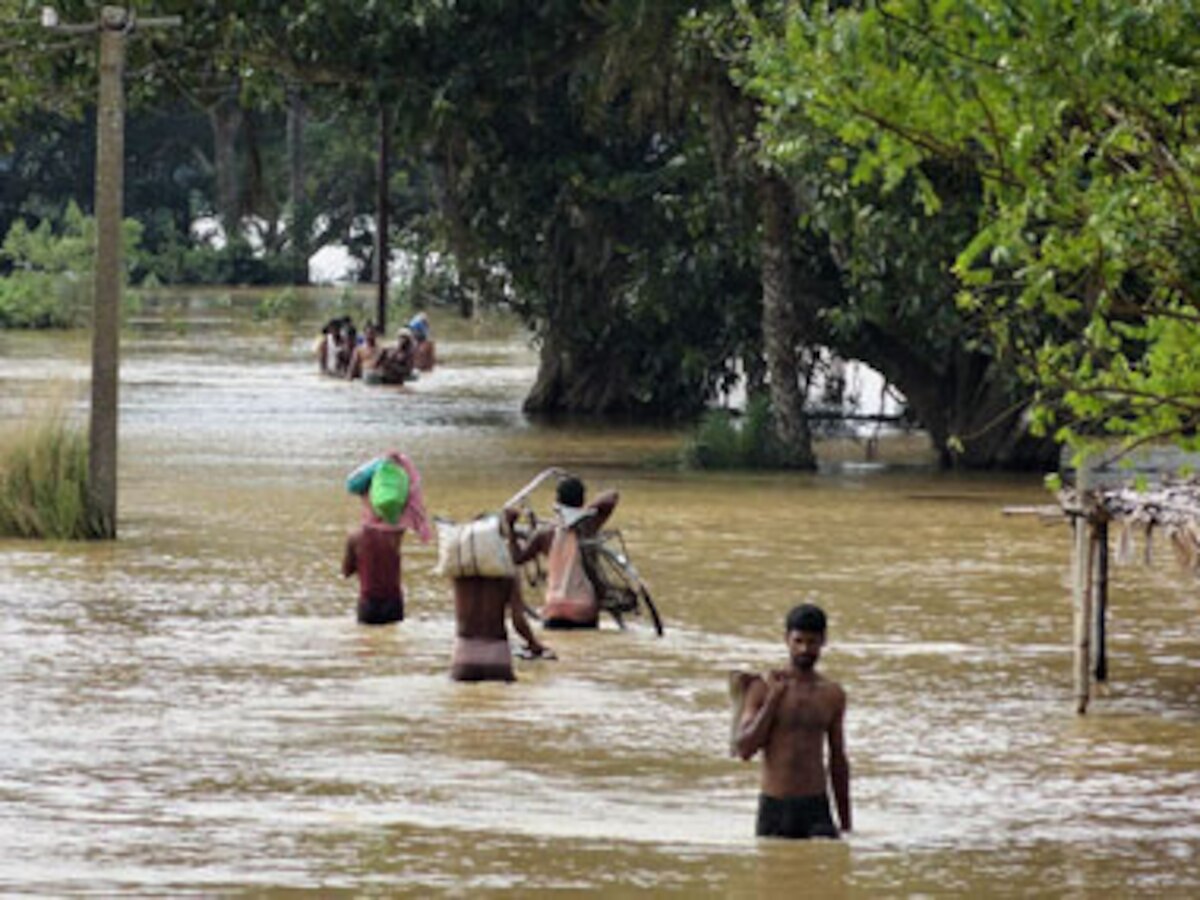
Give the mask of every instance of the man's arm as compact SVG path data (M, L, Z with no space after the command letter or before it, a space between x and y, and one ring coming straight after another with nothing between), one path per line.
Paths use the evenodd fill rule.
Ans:
M342 571L343 577L349 577L357 572L357 531L353 531L348 534L345 545L342 566Z
M540 553L548 553L552 530L545 528L540 528L533 534L525 537L523 543L514 526L519 515L519 511L514 507L505 507L503 514L507 527L507 539L509 552L514 564L518 566L534 558Z
M828 731L828 739L830 766L830 780L841 829L848 832L852 830L852 815L850 791L850 769L845 747L844 726L844 717L846 705L846 695L839 689L836 710Z
M586 521L586 527L589 533L593 533L601 528L611 516L619 500L619 494L615 489L601 494L586 507L594 512Z
M786 681L782 673L773 670L766 680L758 679L749 687L740 725L733 745L738 756L744 760L748 760L767 743L774 722L775 714L786 688Z
M537 640L528 622L523 601L519 580L513 577L508 603L514 629L522 638L531 652L535 655L540 656L546 653L547 648Z

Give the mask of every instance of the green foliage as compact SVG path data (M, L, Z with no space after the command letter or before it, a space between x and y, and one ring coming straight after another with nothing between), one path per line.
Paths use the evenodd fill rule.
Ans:
M58 228L45 218L32 230L19 220L13 225L0 248L0 258L8 261L14 269L10 275L0 280L0 327L27 328L69 328L85 324L90 313L96 233L95 220L83 214L77 205L69 203ZM126 219L123 224L123 239L131 266L135 263L142 229L137 221Z
M39 12L41 5L30 0L0 0L0 22L4 22L3 50L0 55L0 150L2 154L11 147L14 125L35 114L43 115L49 111L78 116L86 101L80 87L92 81L95 65L95 48L82 41L66 41L40 25ZM83 12L83 4L67 0L68 13ZM47 89L47 85L55 83L67 89ZM88 19L95 19L95 9L85 12ZM62 3L54 5L63 11Z
M259 301L253 312L255 321L280 320L296 326L308 316L310 309L310 302L298 291L291 286L280 291L268 294Z
M372 293L366 290L358 289L351 285L343 285L338 289L329 317L341 317L348 316L356 323L375 318L376 306L376 298Z
M201 177L180 148L211 165L209 140L193 124L232 104L242 118L243 213L268 221L262 241L270 249L281 239L268 224L279 221L284 83L301 83L310 113L305 137L307 190L322 204L313 212L313 245L339 239L370 272L371 235L363 214L372 209L378 110L383 103L394 113L398 162L391 181L393 236L442 260L415 287L412 302L455 302L492 280L497 301L510 302L546 342L578 362L550 407L659 414L695 412L732 371L731 358L758 350L753 224L735 226L721 210L743 211L714 184L705 123L680 117L689 87L657 80L674 69L668 52L676 21L696 4L547 4L533 17L518 4L473 3L335 4L306 0L201 5L165 0L140 14L184 11L184 27L176 32L145 32L129 43L130 69L146 76L130 83L132 178L155 171L170 204L140 191L135 204L153 239L137 268L164 284L276 281L270 261L288 254L267 252L264 266L236 251L196 251L185 227L191 217L216 213L215 171ZM58 184L51 164L72 141L28 139L20 160ZM79 77L56 69L57 85L82 88L95 74L89 66ZM149 101L172 112L168 125L148 128ZM198 116L184 117L170 101L181 95L202 109ZM61 6L65 18L89 17L81 1ZM169 80L160 64L166 46L173 47ZM656 84L635 85L652 65ZM655 111L659 97L674 97L669 110ZM374 311L355 304L356 319Z
M5 434L0 441L0 535L11 537L78 540L100 536L95 522L88 512L87 487L87 438L83 431L67 422L61 412L52 411L32 421L16 434Z
M136 273L164 283L275 283L291 276L301 222L313 248L338 240L371 272L375 163L380 112L393 116L392 244L431 261L406 288L408 303L504 303L530 324L542 349L538 381L526 404L532 410L667 416L696 414L741 371L758 387L764 378L760 256L762 214L756 189L764 171L785 177L798 215L790 253L797 264L794 311L802 341L873 363L911 397L925 397L921 415L933 433L945 406L968 410L938 432L968 437L995 417L995 407L977 400L986 389L1011 406L1012 370L991 365L1015 339L970 327L983 316L976 291L1009 281L1019 261L1011 249L979 245L980 264L955 281L951 266L981 228L978 211L996 198L982 169L930 154L894 133L879 135L871 119L821 105L858 64L880 65L852 40L843 59L823 43L844 23L822 5L775 0L543 3L454 2L331 4L322 0L204 4L159 0L138 14L185 13L179 31L142 31L130 42L129 201L147 231ZM94 135L58 116L52 131L28 119L11 161L18 178L0 180L0 215L36 221L67 197L91 191L79 174ZM17 92L93 96L95 65L44 66L31 36L17 39L27 73L11 85ZM305 104L303 186L312 204L291 206L284 111L298 95ZM200 249L188 226L202 215L220 217L235 233L224 250ZM373 299L354 297L341 305L357 320L374 315ZM83 0L63 0L65 20L94 16ZM262 306L262 316L289 315L290 301L281 296ZM235 203L221 174L236 174ZM940 385L956 385L956 400L946 400ZM22 197L10 185L37 185Z
M1196 111L1200 90L1195 11L1190 3L1062 2L880 0L856 5L794 5L784 37L761 33L755 53L756 86L772 110L771 148L777 156L791 151L797 134L789 115L800 104L813 121L853 148L853 180L889 193L913 183L931 211L955 196L928 177L930 164L975 174L983 188L979 222L957 245L953 272L960 284L959 307L986 325L989 339L1037 393L1036 426L1080 447L1108 435L1130 445L1164 436L1193 449L1200 420L1200 357L1189 351L1200 339L1200 234L1195 211L1200 198L1200 147Z
M81 322L86 315L90 291L87 286L77 281L40 272L26 272L0 278L0 327L37 329L73 327Z
M739 416L726 409L711 410L704 415L691 438L686 443L682 452L684 466L699 469L765 469L781 467L788 455L776 436L769 399L764 394L749 400L744 416Z

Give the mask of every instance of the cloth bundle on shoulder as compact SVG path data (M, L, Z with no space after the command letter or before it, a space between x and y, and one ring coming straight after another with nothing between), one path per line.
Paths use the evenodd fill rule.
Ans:
M402 468L390 460L384 460L376 469L371 479L369 494L371 505L380 517L391 524L397 524L407 502L409 491L409 478Z
M395 526L408 501L411 480L403 467L387 457L379 457L361 465L348 476L346 486L349 493L368 496L372 507L381 519Z
M363 463L351 472L346 481L346 488L349 493L357 495L365 495L369 490L372 478L377 468L385 461L386 457L380 456Z
M502 531L500 517L494 513L460 524L444 519L435 519L438 543L438 559L434 569L435 574L445 577L513 577L516 570L508 549L507 539Z

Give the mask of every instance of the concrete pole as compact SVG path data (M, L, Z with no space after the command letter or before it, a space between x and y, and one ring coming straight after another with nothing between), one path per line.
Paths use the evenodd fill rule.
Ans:
M120 304L123 275L122 219L123 215L124 121L123 74L128 13L123 7L105 6L101 12L99 35L99 96L97 112L97 153L95 177L95 207L97 236L92 333L92 372L89 435L89 492L98 538L116 538L117 528L118 405Z

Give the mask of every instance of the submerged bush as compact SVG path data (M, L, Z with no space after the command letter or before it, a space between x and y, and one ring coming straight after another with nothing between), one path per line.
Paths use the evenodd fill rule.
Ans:
M280 320L296 326L306 318L311 304L302 294L293 287L288 287L280 291L269 294L260 300L253 311L253 316L256 321Z
M67 328L85 325L91 310L92 280L95 259L96 225L94 218L86 216L73 201L67 207L60 221L43 220L32 230L20 219L13 224L0 247L0 258L13 268L9 275L0 279L0 328ZM127 269L136 261L142 230L138 222L128 219L123 222L123 242Z
M90 284L65 275L42 272L18 272L6 278L0 278L0 328L25 328L34 329L75 327L84 323L90 303Z
M774 430L769 399L761 395L750 399L744 415L738 416L728 410L712 410L705 414L692 437L688 440L683 449L684 466L699 469L738 469L775 468L782 465L788 457Z
M27 538L82 539L100 536L95 518L89 514L88 493L88 442L84 430L68 422L61 412L52 412L10 434L0 436L0 536Z

